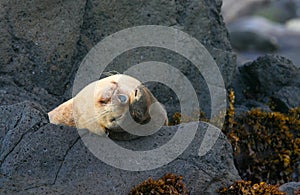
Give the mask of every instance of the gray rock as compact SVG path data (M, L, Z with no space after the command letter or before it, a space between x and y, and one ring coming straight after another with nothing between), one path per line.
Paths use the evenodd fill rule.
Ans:
M252 61L268 52L283 56L292 60L295 65L300 65L300 59L298 54L300 50L300 33L295 29L297 24L293 27L289 27L289 25L284 25L275 23L261 17L255 16L249 16L240 18L228 25L228 29L230 33L230 38L232 45L236 52L238 57L237 60L239 65L243 64L247 62Z
M270 98L274 100L278 105L277 107L278 111L286 112L288 108L300 106L299 96L300 78L300 68L296 66L289 60L283 57L275 55L265 55L252 62L247 63L244 65L239 67L240 76L243 81L248 88L246 93L248 97L249 96L262 102L266 103L269 101L265 98Z
M271 112L271 109L265 104L264 103L249 99L250 100L244 100L243 104L241 104L249 109L249 110L258 108L259 109L266 112Z
M249 85L252 91L268 95L272 95L279 90L284 87L289 86L296 86L296 87L300 86L300 71L299 67L295 66L291 61L283 57L275 55L265 55L252 62L247 63L239 68L241 75Z
M1 3L0 16L0 27L3 33L1 33L1 40L0 54L1 75L8 75L12 76L17 85L25 89L30 91L35 87L44 88L52 94L56 94L60 95L64 93L66 87L70 82L69 78L74 71L74 63L76 63L73 58L76 54L76 45L80 36L80 27L83 21L85 2L84 0L62 2L57 0L53 1L42 1L36 0L30 1L16 1L5 1Z
M280 186L279 189L280 191L285 192L286 192L287 195L294 195L294 191L298 190L300 186L300 182L288 182L290 183L286 183Z
M206 124L199 123L199 127L194 139L182 155L170 163L164 166L153 170L132 172L115 168L104 163L94 156L85 145L79 136L76 129L68 127L48 124L45 112L36 104L26 102L24 103L0 107L0 136L1 150L0 173L0 194L7 194L15 193L38 194L52 193L61 194L72 194L76 193L93 194L127 194L131 188L149 177L156 179L168 172L182 175L186 184L187 188L191 194L199 194L205 192L213 192L221 186L230 184L235 180L240 179L234 165L231 146L224 135L218 129L214 129L220 133L215 144L209 152L202 156L198 156L198 149L206 132ZM150 136L128 141L119 141L115 142L123 147L140 150L148 150L166 143L174 134L179 126L173 126L171 127L164 127L158 132ZM108 138L98 137L100 141ZM184 125L189 125L192 123L188 123Z
M220 11L222 0L204 1L197 0L189 1L160 1L156 0L150 1L114 1L82 0L66 2L54 1L35 1L6 1L1 4L0 15L1 42L0 49L0 75L11 76L17 86L31 93L35 89L45 90L50 94L67 99L71 97L72 83L79 65L89 50L105 37L123 29L140 25L163 25L178 28L197 38L208 50L216 61L223 75L226 86L230 85L236 62L235 56L232 52L227 33ZM196 81L196 89L199 94L205 94L205 81L199 79L200 73L195 72L190 63L175 53L158 50L154 51L141 48L141 50L129 51L119 57L107 69L121 72L130 66L141 61L141 55L144 60L161 60L177 67L190 78L192 82ZM169 92L164 94L162 103L175 104L167 95L173 95ZM209 101L209 97L203 96L203 101ZM159 95L159 88L154 93ZM46 105L47 110L52 106Z
M300 106L300 95L299 97L300 91L300 87L292 86L286 86L288 87L284 87L278 91L272 96L271 97L272 101L275 102L276 108L276 110L280 110L286 112L288 112L289 109L294 108Z
M200 0L188 1L134 1L129 3L126 1L117 1L113 2L106 0L99 3L96 1L87 1L87 9L89 10L85 16L82 28L81 44L79 49L83 51L88 51L93 46L107 36L120 30L139 25L158 25L171 26L185 32L199 40L207 49L216 61L221 71L226 86L229 86L235 69L236 62L229 43L226 30L220 12L221 1L198 1ZM201 102L204 102L201 109L209 114L210 110L210 99L206 83L201 74L189 60L174 52L160 48L148 48L139 48L128 51L117 57L106 69L106 71L114 70L121 73L136 64L147 61L158 61L167 63L175 67L185 74L194 86ZM149 87L154 94L158 99L168 109L169 117L176 111L180 111L177 97L171 90L156 83L152 83ZM157 75L166 74L163 72L156 72ZM124 10L122 11L114 11L116 10Z
M272 52L278 50L279 46L278 47L277 39L274 37L267 36L263 34L257 32L247 31L238 31L234 32L231 32L230 34L232 47L235 49L239 51L253 51L268 52Z
M279 36L285 31L285 27L270 21L262 17L254 16L242 17L233 22L228 25L229 33L230 31L230 40L233 48L239 51L258 51L273 52L281 48L278 42Z
M32 101L39 102L43 107L48 108L54 108L61 99L53 95L48 93L45 89L36 87L33 88L31 92L28 91L23 88L18 86L13 80L12 78L4 76L0 76L0 105L9 105L14 104L25 101Z

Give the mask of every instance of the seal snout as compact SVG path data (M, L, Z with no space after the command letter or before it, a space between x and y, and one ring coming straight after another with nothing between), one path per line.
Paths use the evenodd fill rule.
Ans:
M151 104L150 100L152 95L151 93L145 86L141 85L134 90L134 95L129 105L129 111L132 117L137 123L141 124L145 124L150 121L151 118L149 114L149 107Z

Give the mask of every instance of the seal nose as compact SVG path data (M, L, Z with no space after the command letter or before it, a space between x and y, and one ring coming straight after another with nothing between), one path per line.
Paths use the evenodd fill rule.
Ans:
M128 101L128 97L125 95L120 94L119 96L118 94L118 100L122 103L126 103Z

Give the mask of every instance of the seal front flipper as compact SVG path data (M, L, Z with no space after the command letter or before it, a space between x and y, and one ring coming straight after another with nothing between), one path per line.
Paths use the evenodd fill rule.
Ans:
M60 105L48 113L48 115L50 123L57 124L62 124L64 125L76 127L74 118L73 113L73 99L71 99L66 102Z

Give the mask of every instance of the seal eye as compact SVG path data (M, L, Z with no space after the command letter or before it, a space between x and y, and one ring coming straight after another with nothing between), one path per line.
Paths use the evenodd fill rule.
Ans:
M127 101L127 97L124 95L118 95L118 99L119 99L121 103L126 103Z
M137 96L138 92L137 88L135 91L135 98Z

